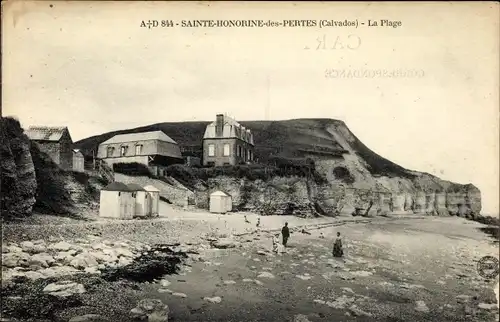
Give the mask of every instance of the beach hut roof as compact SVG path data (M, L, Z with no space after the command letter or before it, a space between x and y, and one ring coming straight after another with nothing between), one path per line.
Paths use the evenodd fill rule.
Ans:
M148 185L144 187L144 191L145 190L149 192L159 192L161 191L157 188L151 185Z
M229 196L228 194L224 192L219 190L220 191L216 191L211 194L211 196Z
M130 189L132 191L146 191L143 187L138 184L134 183L131 183L127 185Z
M109 184L101 190L110 191L123 191L127 192L136 191L134 190L133 190L125 184L121 182L116 182L116 181Z

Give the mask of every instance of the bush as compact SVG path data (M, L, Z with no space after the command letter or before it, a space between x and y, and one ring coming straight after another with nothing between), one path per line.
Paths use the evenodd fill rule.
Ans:
M140 163L134 162L130 163L117 163L113 164L113 171L119 173L132 176L151 176L151 173L149 169L146 165Z
M354 183L355 179L354 178L347 168L340 166L339 167L335 167L332 172L333 172L334 177L338 180L340 180L344 182L345 183L350 184Z

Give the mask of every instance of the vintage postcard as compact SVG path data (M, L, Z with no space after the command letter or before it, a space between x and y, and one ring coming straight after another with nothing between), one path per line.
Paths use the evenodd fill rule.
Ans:
M314 2L6 1L2 3L2 82L1 153L2 282L1 321L205 321L437 321L498 321L499 317L499 18L499 2Z

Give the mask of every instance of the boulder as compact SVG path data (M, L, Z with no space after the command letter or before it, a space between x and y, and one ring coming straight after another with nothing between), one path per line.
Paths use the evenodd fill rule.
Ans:
M19 252L11 252L3 254L2 255L2 266L10 267L29 266L29 263L31 259L30 255L27 253L21 251Z
M41 253L46 252L46 247L44 244L40 243L36 243L29 241L25 241L20 244L20 245L23 251L29 253Z
M235 241L229 238L221 238L211 243L212 247L221 249L234 248L238 245L238 242Z
M69 322L104 322L108 320L98 314L84 314L86 315L77 316L70 319Z
M63 241L61 241L54 244L49 245L49 249L57 251L67 251L71 249L72 247L72 245L67 242Z
M429 312L429 309L424 301L418 300L420 301L416 301L416 305L415 310L421 312L425 312L423 313Z
M221 303L222 300L221 297L215 296L217 297L204 297L203 299L208 302L216 304Z
M138 302L136 307L131 310L131 314L134 318L144 320L151 322L168 322L168 316L170 312L168 305L163 304L161 300L155 299L145 299Z
M55 260L52 256L47 253L40 253L32 256L30 260L30 265L38 265L45 268L49 267L49 266L55 262Z
M64 280L66 281L61 281L47 285L43 290L43 292L54 296L61 297L67 297L72 295L84 293L86 291L83 285L69 280Z
M77 255L74 258L70 263L70 265L76 268L84 268L96 266L99 264L92 254L86 252Z

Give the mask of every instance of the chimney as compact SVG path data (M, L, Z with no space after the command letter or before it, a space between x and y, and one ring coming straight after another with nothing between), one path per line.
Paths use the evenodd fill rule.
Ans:
M221 137L223 134L224 119L224 115L222 114L217 114L216 117L216 135L217 137Z

